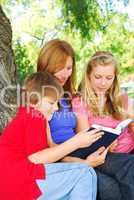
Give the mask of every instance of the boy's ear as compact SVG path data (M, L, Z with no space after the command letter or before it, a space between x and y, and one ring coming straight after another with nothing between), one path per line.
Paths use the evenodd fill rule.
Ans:
M40 104L39 101L36 103L31 103L28 105L34 108L38 108Z

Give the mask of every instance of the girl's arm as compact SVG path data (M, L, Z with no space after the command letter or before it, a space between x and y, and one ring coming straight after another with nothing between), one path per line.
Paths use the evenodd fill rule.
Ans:
M126 118L130 118L134 119L134 102L130 97L129 98L127 94L123 94L122 96L124 111L125 109ZM134 139L134 122L133 122L131 123L130 123L128 127L130 131L130 132L132 135L133 141Z
M133 99L130 98L127 94L127 93L123 94L122 93L122 97L123 107L125 112L126 118L134 118L134 103Z
M78 133L85 129L89 129L90 125L89 124L87 115L84 115L79 113L75 113L77 119L76 132L77 133Z
M127 111L129 119L130 118L134 118L134 101L131 99L129 99L128 110Z

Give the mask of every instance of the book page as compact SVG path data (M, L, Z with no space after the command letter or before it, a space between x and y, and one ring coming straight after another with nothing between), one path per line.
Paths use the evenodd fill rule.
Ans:
M133 119L125 119L127 120L123 120L121 123L120 122L116 128L116 130L122 130L127 127L129 123L133 121Z

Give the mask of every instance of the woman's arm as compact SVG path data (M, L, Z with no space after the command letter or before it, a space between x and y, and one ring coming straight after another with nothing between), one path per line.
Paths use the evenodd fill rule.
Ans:
M47 136L48 146L51 147L58 145L55 143L54 142L51 135L50 127L48 121L47 124Z

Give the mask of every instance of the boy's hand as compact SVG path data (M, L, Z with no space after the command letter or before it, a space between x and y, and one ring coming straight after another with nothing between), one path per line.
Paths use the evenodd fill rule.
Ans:
M87 147L89 146L96 141L102 137L103 134L104 136L104 132L100 132L101 129L99 128L100 129L96 129L89 131L85 130L77 134L75 137L78 137L76 138L79 146L79 148Z

